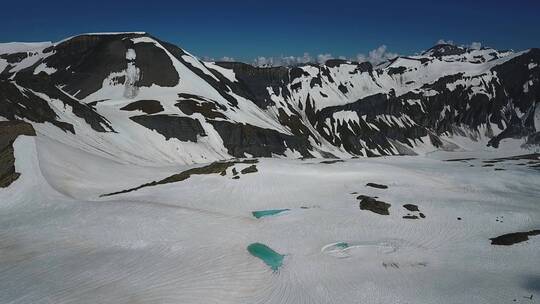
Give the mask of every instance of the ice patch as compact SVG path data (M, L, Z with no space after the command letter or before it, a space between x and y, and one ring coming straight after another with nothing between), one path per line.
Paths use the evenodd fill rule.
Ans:
M128 49L126 53L126 59L130 60L128 63L126 71L125 88L124 93L124 97L131 99L137 96L139 89L136 84L140 77L140 70L135 65L134 59L136 58L136 54L134 49Z
M128 49L126 53L126 59L129 60L135 60L136 58L136 53L134 49Z
M324 246L321 250L322 253L331 256L338 258L347 258L353 256L363 256L365 257L391 254L397 251L402 245L403 241L399 240L383 240L379 241L348 242L342 242L332 243Z

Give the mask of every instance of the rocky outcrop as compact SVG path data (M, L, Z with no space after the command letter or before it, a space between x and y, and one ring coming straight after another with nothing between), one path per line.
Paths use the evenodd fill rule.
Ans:
M291 75L289 79L289 69L285 67L277 67L261 68L242 63L234 62L218 62L217 64L222 67L233 70L239 82L234 85L234 91L247 98L252 100L258 106L264 109L275 104L270 97L269 88L278 95L280 93L287 97L289 94L287 87L290 78L294 79L294 69L290 70Z
M175 138L181 141L186 141L197 142L197 136L207 136L199 121L191 118L166 115L141 115L130 117L131 120L147 128L155 131L164 136L166 140L171 138Z
M274 155L284 155L287 149L298 152L304 157L312 157L309 151L310 145L307 141L299 137L294 136L281 133L275 130L262 128L246 124L236 124L224 121L209 121L219 134L230 155L241 158L250 156L259 157L271 157Z
M467 50L465 48L461 47L451 44L438 44L423 53L425 55L429 55L434 57L438 57L454 55L460 55L466 53Z
M20 173L16 172L14 151L13 144L16 138L21 135L35 136L36 134L34 129L31 124L21 121L0 121L0 188L8 187L13 182L19 178Z
M164 109L160 102L156 100L140 100L133 102L121 108L121 110L128 111L134 111L138 110L146 113L147 114L155 114L163 111Z

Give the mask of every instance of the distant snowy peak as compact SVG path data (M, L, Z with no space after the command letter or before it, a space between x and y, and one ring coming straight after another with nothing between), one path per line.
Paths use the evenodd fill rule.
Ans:
M467 48L458 46L451 44L437 44L423 53L421 54L425 56L439 57L453 55L459 55L463 54L467 52Z
M32 44L2 44L0 58L0 120L22 119L33 123L39 135L53 137L74 146L123 161L177 163L203 162L232 157L350 157L424 153L436 149L459 149L464 139L496 147L507 138L530 138L529 143L536 143L537 103L540 99L540 50L534 49L516 53L485 48L475 49L443 44L434 47L420 55L400 56L375 66L368 62L331 59L322 64L309 63L291 67L258 67L236 62L204 62L182 49L143 32L83 34L54 43Z

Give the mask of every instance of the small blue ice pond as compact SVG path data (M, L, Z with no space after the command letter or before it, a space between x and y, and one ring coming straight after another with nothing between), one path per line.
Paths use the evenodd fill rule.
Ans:
M253 211L252 214L254 217L258 219L263 217L275 215L286 211L288 211L291 209L272 209L274 210L269 210Z
M338 242L340 243L336 243L335 246L341 249L345 249L349 247L349 244L345 242Z
M267 265L275 272L282 266L284 256L276 252L267 246L261 243L251 243L247 248L248 252L252 255L262 260Z

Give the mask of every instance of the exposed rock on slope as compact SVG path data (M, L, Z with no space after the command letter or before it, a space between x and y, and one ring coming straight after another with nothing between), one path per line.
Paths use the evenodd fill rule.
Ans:
M7 187L20 176L15 167L15 160L13 143L18 136L21 135L35 136L36 134L34 129L31 124L21 121L0 121L0 187Z

